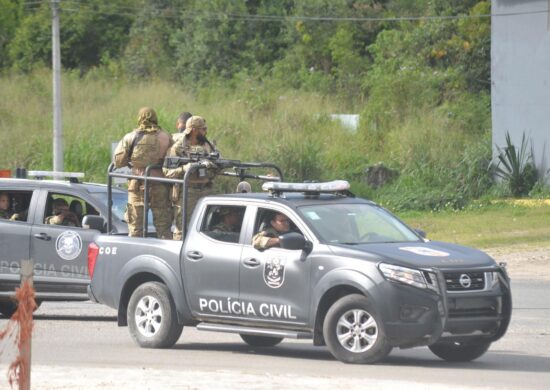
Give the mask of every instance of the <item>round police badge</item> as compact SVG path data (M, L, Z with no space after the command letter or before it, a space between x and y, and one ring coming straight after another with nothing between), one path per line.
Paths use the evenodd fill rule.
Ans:
M273 288L277 288L281 287L284 282L285 268L285 263L284 259L276 258L270 258L265 262L263 275L264 281L268 287Z
M55 245L57 253L62 259L67 260L73 260L79 256L81 252L82 248L82 240L79 234L75 232L71 231L65 231L57 237Z

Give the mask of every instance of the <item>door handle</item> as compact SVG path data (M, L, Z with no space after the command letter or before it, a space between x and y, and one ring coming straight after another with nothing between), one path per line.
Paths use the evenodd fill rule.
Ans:
M248 266L253 267L259 266L260 265L260 261L258 259L254 258L250 258L243 260L243 263Z
M202 258L203 256L201 252L195 251L190 251L188 252L187 253L187 257L191 259L198 260Z
M51 240L51 236L46 233L36 233L38 234L34 234L34 237L38 239L46 241L50 241Z

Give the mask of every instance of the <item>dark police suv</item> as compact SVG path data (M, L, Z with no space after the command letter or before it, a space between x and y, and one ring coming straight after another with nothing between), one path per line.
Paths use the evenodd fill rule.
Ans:
M383 208L370 201L354 197L346 181L325 183L263 183L264 193L235 194L204 197L195 207L184 242L100 234L88 248L89 266L92 277L89 294L92 299L117 309L119 326L128 325L133 338L140 346L152 348L171 347L179 338L184 326L194 326L200 330L238 333L246 343L255 346L274 346L286 338L310 338L315 345L326 345L337 359L349 363L373 363L381 360L395 347L405 348L426 345L439 357L452 361L468 361L483 355L492 343L504 335L511 317L510 281L504 268L483 252L457 245L427 240ZM274 214L283 215L290 221L290 232L280 235L280 246L262 250L253 247L253 236L271 225ZM217 229L229 209L238 218L233 228Z
M16 305L12 299L16 288L20 283L20 267L22 259L34 259L34 285L37 301L52 300L87 300L86 288L90 281L87 266L87 246L98 232L81 227L50 225L45 223L47 217L53 214L53 201L62 197L70 207L70 212L77 217L80 225L85 215L103 216L107 219L107 185L77 182L84 174L72 173L58 173L39 171L30 171L28 175L40 178L56 175L61 175L69 180L57 180L0 178L0 195L8 197L8 213L17 215L14 219L0 219L0 313L9 317L16 310ZM128 228L123 216L127 200L127 192L121 189L113 188L113 232L127 234Z

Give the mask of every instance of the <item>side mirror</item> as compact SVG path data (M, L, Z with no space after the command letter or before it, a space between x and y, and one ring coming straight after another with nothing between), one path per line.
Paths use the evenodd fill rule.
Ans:
M414 229L415 232L423 238L426 238L426 232L420 229Z
M304 236L302 234L294 232L290 232L279 236L280 242L280 247L284 249L293 250L307 250L311 251L311 243L305 240Z
M82 221L82 227L85 229L91 229L98 230L101 232L105 232L106 222L104 218L100 216L94 215L85 215Z

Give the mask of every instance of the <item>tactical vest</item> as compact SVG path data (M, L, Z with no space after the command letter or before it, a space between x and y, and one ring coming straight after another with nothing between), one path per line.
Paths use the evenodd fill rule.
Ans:
M137 142L132 150L131 161L133 167L143 169L152 164L157 164L162 162L162 156L160 156L159 130L156 131L149 131L142 133L138 132L136 135Z

